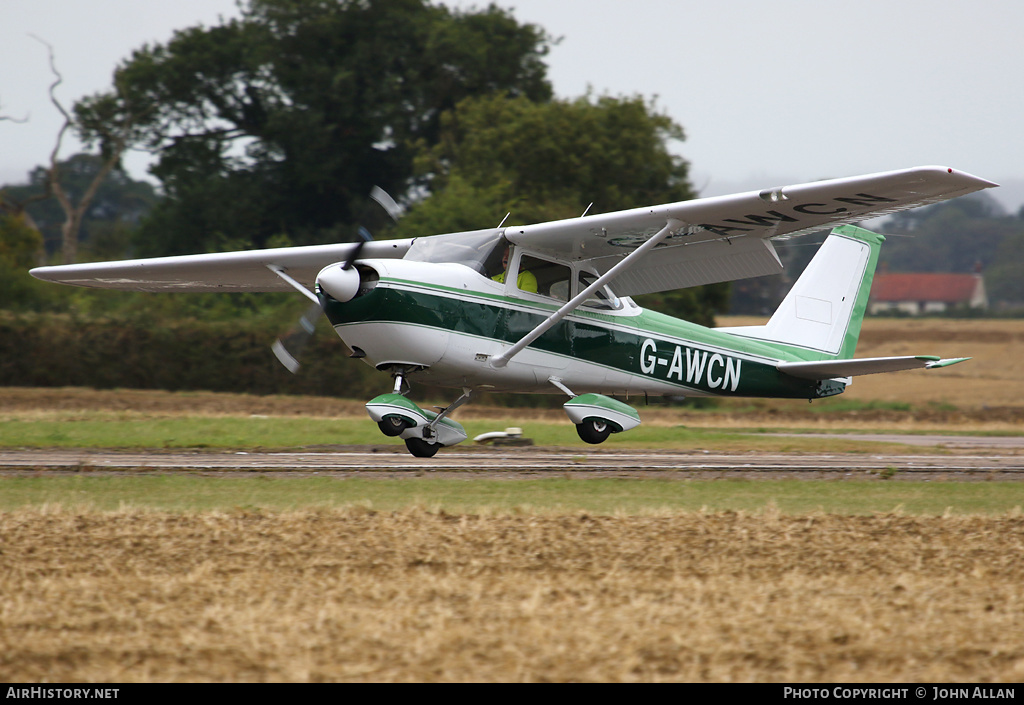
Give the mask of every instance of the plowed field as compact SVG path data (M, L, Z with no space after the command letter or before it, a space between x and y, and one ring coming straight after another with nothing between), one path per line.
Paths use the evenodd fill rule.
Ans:
M478 515L455 516L415 510L387 514L355 509L284 513L249 512L189 514L130 511L97 513L43 508L0 514L0 679L20 682L139 681L875 681L1020 681L1024 676L1024 562L1024 518L802 516L697 513L633 517Z

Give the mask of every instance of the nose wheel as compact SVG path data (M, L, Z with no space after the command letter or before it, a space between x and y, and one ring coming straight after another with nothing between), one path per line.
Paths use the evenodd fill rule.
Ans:
M430 443L422 439L413 437L405 439L406 448L412 456L419 458L431 458L437 453L441 445L437 443Z

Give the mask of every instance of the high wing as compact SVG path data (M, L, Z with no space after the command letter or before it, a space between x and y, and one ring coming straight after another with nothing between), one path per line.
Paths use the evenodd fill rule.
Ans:
M702 199L504 229L504 234L510 242L566 260L586 260L603 276L658 233L663 240L632 259L615 274L615 290L621 295L632 295L777 273L783 268L770 239L787 237L928 204L995 186L992 182L944 167L919 167L913 169L767 189L762 191ZM330 264L347 260L357 245L349 243L56 266L32 269L31 274L40 279L87 287L152 291L204 292L285 291L295 288L289 278L310 289L319 271ZM402 258L410 248L412 239L368 242L360 254L363 259Z
M661 243L633 261L615 277L614 289L619 295L635 295L782 272L782 265L770 240L790 237L846 223L851 223L968 194L997 184L946 167L928 166L896 171L780 187L728 196L714 197L505 229L505 236L513 243L563 259L586 260L602 275L672 221L679 221Z
M33 269L30 274L39 279L86 287L158 292L258 292L291 291L294 287L274 271L279 269L301 284L311 289L318 273L328 265L346 260L356 249L357 243L332 244L233 252L54 266ZM360 254L361 258L402 258L413 241L406 239L365 243Z

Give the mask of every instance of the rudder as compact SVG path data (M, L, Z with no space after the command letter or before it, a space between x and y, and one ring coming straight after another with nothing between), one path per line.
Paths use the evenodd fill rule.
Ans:
M766 325L717 329L733 334L799 349L802 357L845 359L853 357L867 305L871 286L884 236L849 224L834 228Z

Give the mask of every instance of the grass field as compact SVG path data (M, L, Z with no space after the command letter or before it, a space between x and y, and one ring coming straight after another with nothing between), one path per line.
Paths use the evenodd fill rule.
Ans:
M59 477L0 477L0 511L14 511L25 507L60 506L85 511L115 511L124 508L177 512L328 509L356 506L391 512L413 507L452 513L572 514L579 512L615 516L707 511L780 512L797 516L809 514L866 515L895 512L908 515L1019 515L1024 505L1024 482L889 482L846 480L766 480L574 479L559 473L539 479L489 480L480 479L404 478L400 480L320 477L205 477L201 473L168 475L159 473L92 477L87 474L70 473Z
M258 478L72 473L0 478L0 680L11 682L251 681L572 681L1017 682L1024 678L1024 516L1024 483L952 482L580 480L562 476L539 480ZM1021 434L1024 321L868 321L858 355L912 354L975 355L975 360L947 370L860 378L843 397L820 404L736 401L708 409L642 408L643 427L613 440L621 447L863 451L863 444L816 438L782 439L744 435L758 430L859 431ZM356 401L122 391L0 389L0 446L241 448L384 443ZM488 409L469 404L457 416L472 434L516 424L544 445L581 445L560 410Z
M53 414L0 418L0 447L39 448L115 448L282 449L308 447L368 446L403 448L402 440L384 438L374 423L366 417L306 418L233 416L197 417L179 415L158 417L123 413L111 414L100 412L59 412ZM778 424L768 427L709 428L648 424L624 434L615 434L602 446L607 449L681 449L694 448L729 451L802 452L820 451L841 452L865 452L866 446L863 441L829 438L756 435L763 431L787 430ZM593 450L580 441L573 426L566 418L529 422L507 416L497 418L465 420L463 424L471 439L481 433L508 428L517 424L536 445L551 447L578 447L581 452ZM900 448L898 444L875 444L872 449L885 448L893 452L931 452L923 449Z

